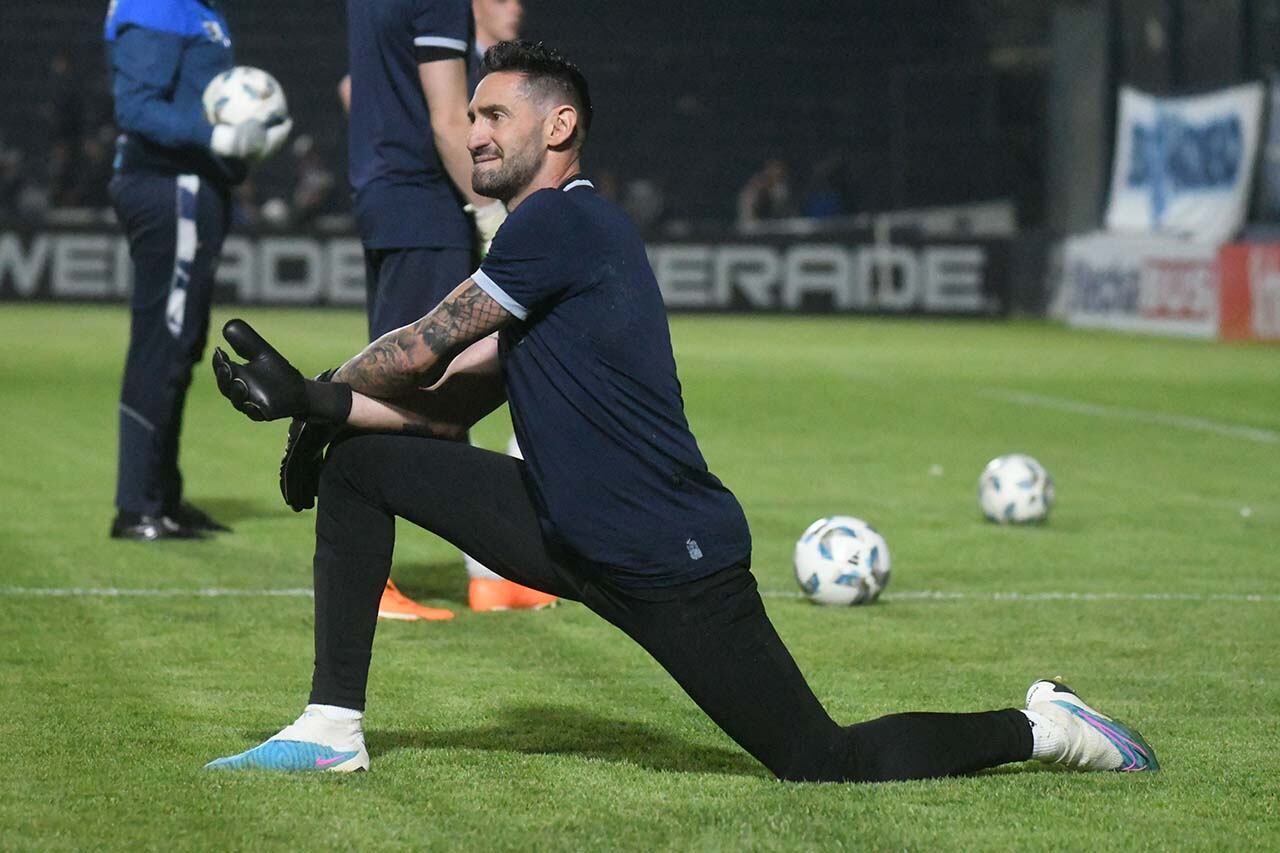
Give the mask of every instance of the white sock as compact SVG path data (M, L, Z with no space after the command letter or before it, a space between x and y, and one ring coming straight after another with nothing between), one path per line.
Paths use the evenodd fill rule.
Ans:
M474 558L464 553L464 560L468 576L473 579L502 580L502 577L485 566Z
M350 720L361 721L363 717L363 712L353 709L330 705L320 704L308 704L305 709L307 711L317 711L327 719L334 721L346 721Z
M1067 746L1065 737L1059 725L1043 715L1032 710L1021 710L1031 723L1033 738L1033 746L1031 758L1035 760L1055 760L1063 755Z

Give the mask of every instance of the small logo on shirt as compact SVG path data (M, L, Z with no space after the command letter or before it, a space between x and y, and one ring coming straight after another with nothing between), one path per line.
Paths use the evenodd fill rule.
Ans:
M224 47L231 47L231 41L226 35L218 21L212 20L206 20L202 22L203 28L210 41L220 44Z
M690 557L694 561L701 559L703 557L703 553L695 539L689 538L685 544Z

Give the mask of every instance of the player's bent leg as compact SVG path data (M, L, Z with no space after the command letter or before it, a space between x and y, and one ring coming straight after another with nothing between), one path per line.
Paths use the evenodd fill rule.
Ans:
M1026 714L1031 719L1035 736L1034 758L1076 769L1131 772L1157 771L1159 767L1154 751L1137 730L1089 706L1058 677L1033 682L1026 695Z
M262 770L296 772L348 772L368 770L370 762L364 742L361 719L358 715L343 714L341 710L309 705L297 720L260 745L241 753L213 760L204 766L208 770Z
M316 543L313 567L315 602L315 659L311 703L363 710L370 659L380 597L389 576L395 538L394 515L378 501L375 489L361 469L360 438L334 446L320 476L316 515Z
M515 459L459 443L399 435L356 435L333 445L321 475L317 509L314 572L316 620L315 666L311 702L362 710L379 602L389 574L394 544L394 518L402 517L479 556L520 583L560 597L579 597L546 551L535 512Z
M418 437L385 434L356 436L333 446L324 474L336 463L347 466L346 482L361 490L368 501L431 532L484 563L502 577L543 593L579 601L581 597L580 581L563 570L543 539L541 526L521 472L522 461L466 444Z

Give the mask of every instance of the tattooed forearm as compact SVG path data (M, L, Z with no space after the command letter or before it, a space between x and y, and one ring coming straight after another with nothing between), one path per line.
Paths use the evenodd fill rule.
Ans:
M333 377L333 381L349 383L355 390L370 396L384 399L400 396L431 385L442 376L451 359L473 342L502 327L512 316L492 298L469 279L456 289L429 314L413 324L391 331L369 345L365 350L345 364Z

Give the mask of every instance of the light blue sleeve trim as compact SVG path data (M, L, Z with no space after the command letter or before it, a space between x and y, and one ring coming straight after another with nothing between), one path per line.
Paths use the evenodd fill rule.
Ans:
M527 319L528 310L508 294L485 273L481 269L477 269L471 276L472 280L506 310L521 321Z
M431 47L439 47L458 51L465 54L468 48L467 42L463 40L439 36L419 36L414 39L414 46Z

